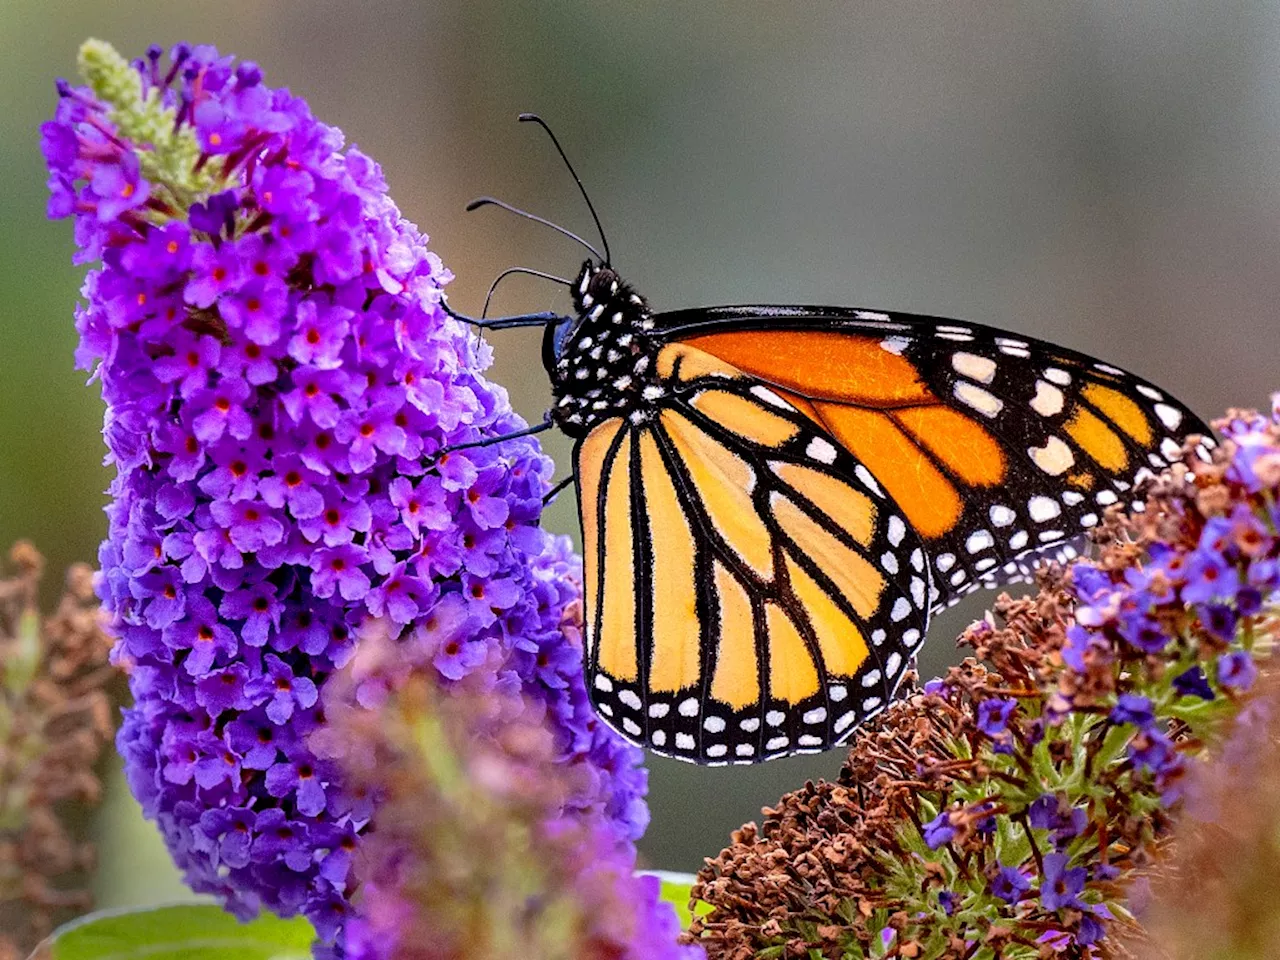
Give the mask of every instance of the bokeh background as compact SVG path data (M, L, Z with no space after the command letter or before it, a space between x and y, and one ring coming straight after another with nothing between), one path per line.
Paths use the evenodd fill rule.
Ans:
M474 311L497 271L515 263L573 275L583 254L566 239L492 209L464 215L466 200L490 192L593 237L588 214L546 140L514 117L526 109L544 114L571 153L609 230L616 265L661 309L710 303L789 301L846 304L940 314L995 324L1105 357L1167 386L1207 417L1233 406L1260 406L1280 384L1280 5L1171 0L1058 4L713 0L684 4L583 0L222 0L216 4L145 0L0 0L0 543L30 536L58 568L93 556L104 529L99 400L72 366L72 310L83 271L70 266L71 227L47 222L37 126L54 109L54 78L73 74L76 47L87 35L103 37L132 57L150 43L205 42L263 65L271 85L289 85L382 164L402 211L422 226L457 277L451 302ZM648 866L691 871L726 843L729 831L804 779L835 774L842 758L835 752L758 767L705 770L655 758L651 762L653 826L641 846ZM101 825L103 904L172 899L181 892L163 851L116 778ZM549 398L536 331L495 335L496 377L528 418L539 417ZM495 303L503 312L565 308L563 291L541 281L511 279ZM978 597L938 619L923 670L932 675L954 655L951 639L990 599ZM547 526L577 535L571 496L548 510ZM546 446L565 469L570 447L556 436Z

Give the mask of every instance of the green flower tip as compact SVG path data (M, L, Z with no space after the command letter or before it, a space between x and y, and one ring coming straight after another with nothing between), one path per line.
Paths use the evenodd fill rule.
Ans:
M83 43L79 50L77 61L80 75L99 98L108 103L118 111L138 110L143 102L141 78L128 62L110 43L91 37Z
M167 188L173 205L181 210L218 189L222 170L221 162L197 165L202 151L190 125L176 123L176 110L164 104L159 87L145 85L139 71L108 42L91 38L81 45L78 55L78 71L98 99L108 106L108 115L120 136L134 145L142 174L154 187Z

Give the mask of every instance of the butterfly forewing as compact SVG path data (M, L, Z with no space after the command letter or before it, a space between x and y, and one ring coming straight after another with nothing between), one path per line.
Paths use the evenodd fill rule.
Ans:
M747 762L826 748L849 736L857 723L886 706L926 628L930 585L924 545L886 491L857 460L809 417L755 378L701 351L677 344L664 348L656 360L661 391L639 416L605 419L580 441L575 453L586 557L588 682L598 710L614 728L660 752L699 762Z
M1076 543L1110 504L1135 502L1134 484L1174 459L1189 433L1212 438L1207 426L1179 402L1133 374L1069 350L973 324L904 315L818 307L727 307L656 315L660 335L756 377L801 412L871 474L900 507L909 525L924 539L938 593L934 608L944 607L976 587L1024 579L1036 554L1073 556Z

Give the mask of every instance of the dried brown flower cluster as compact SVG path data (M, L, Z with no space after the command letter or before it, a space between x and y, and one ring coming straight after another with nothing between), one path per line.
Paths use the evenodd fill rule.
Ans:
M1108 957L1125 955L1124 936L1134 932L1128 892L1164 851L1205 746L1219 741L1277 642L1277 597L1280 591L1280 419L1235 412L1218 426L1228 438L1206 463L1192 453L1149 487L1145 511L1128 517L1113 509L1094 535L1098 559L1042 569L1037 596L997 599L993 615L971 627L957 642L973 654L941 679L911 691L853 737L847 762L835 782L808 783L733 835L732 844L701 870L691 896L713 908L695 920L687 936L716 960L763 957L860 958L867 956L950 958ZM1280 751L1271 775L1272 808L1280 812Z
M59 922L91 907L84 876L94 862L94 850L68 821L99 801L102 788L94 769L113 732L113 707L106 689L118 672L107 663L111 642L100 627L91 567L81 564L69 569L64 593L53 615L41 617L36 604L44 560L30 544L19 542L8 554L12 573L0 581L0 959L25 956Z
M920 791L944 792L955 785L986 779L993 772L980 756L975 707L985 693L1028 689L1062 645L1071 600L1062 592L1063 570L1054 564L1042 573L1040 595L1026 600L1000 596L993 608L1005 627L973 626L958 641L976 654L950 670L947 679L961 696L910 690L876 721L860 730L851 741L849 755L836 781L809 782L764 811L763 826L748 823L732 834L732 844L701 870L691 896L716 907L708 916L695 916L689 937L705 947L711 960L749 960L763 949L784 942L795 947L779 955L841 957L850 940L869 944L900 919L884 915L898 907L902 892L886 884L885 859L907 859L919 852L919 845L904 842L903 823L913 822L921 834ZM954 818L958 848L983 846L977 825L995 810L985 809ZM987 944L998 949L1018 934L1009 929ZM932 882L941 891L948 883L947 874L938 868ZM965 957L969 947L957 941L948 956ZM1018 686L1005 684L1004 676L1021 678ZM909 949L896 951L903 956L917 955Z

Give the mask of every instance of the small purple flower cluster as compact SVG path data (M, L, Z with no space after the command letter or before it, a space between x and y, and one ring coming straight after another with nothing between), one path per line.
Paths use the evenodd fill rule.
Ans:
M195 890L213 893L238 914L305 912L325 940L336 938L348 909L348 872L360 832L374 814L373 799L346 790L336 767L313 754L307 739L324 721L319 689L352 654L357 629L370 616L419 632L434 644L434 665L447 682L488 670L496 684L515 685L544 701L563 761L590 771L570 808L602 811L623 842L637 838L648 822L641 755L595 721L583 686L579 650L560 628L565 607L579 598L572 554L537 527L550 464L530 440L437 455L443 448L523 427L500 388L482 378L489 350L445 316L439 301L451 274L390 200L379 167L287 91L266 87L257 66L184 44L128 64L106 45L90 41L80 55L89 88L60 83L56 117L42 128L54 217L74 216L79 262L103 261L88 274L77 313L78 363L101 381L109 462L116 465L99 588L135 698L118 738L130 785Z
M410 955L418 960L487 960L522 950L529 956L576 960L697 960L706 956L697 945L678 945L679 923L675 910L660 900L658 878L635 876L635 846L620 841L606 811L563 813L563 796L579 794L581 770L558 763L544 704L491 672L479 671L448 687L452 696L442 697L431 637L421 630L393 645L383 636L385 621L370 623L352 663L331 681L324 694L330 725L312 739L317 753L339 764L349 783L380 796L376 831L364 838L356 869L358 914L346 928L347 960L383 960ZM580 634L580 608L566 608L565 630Z

